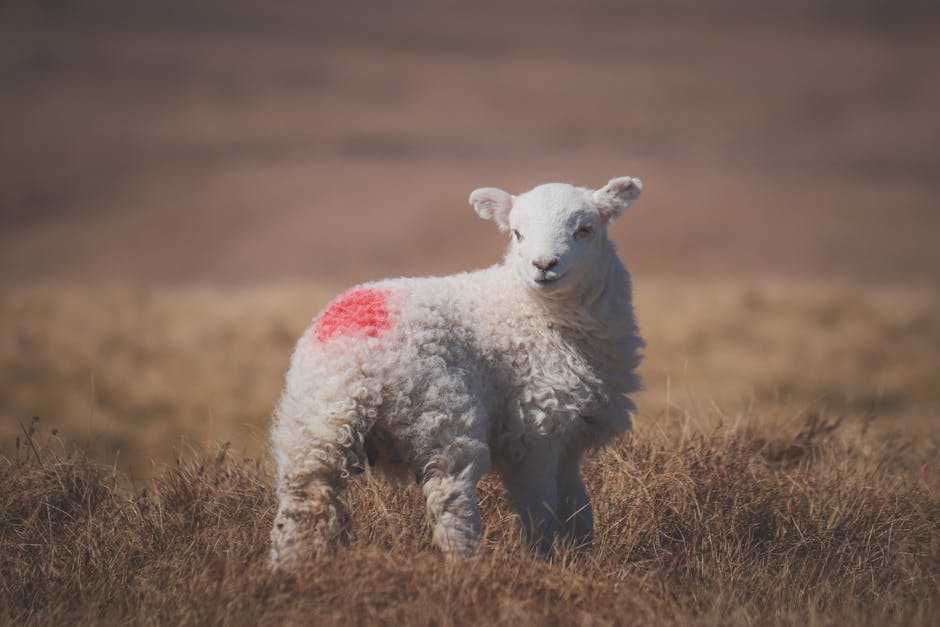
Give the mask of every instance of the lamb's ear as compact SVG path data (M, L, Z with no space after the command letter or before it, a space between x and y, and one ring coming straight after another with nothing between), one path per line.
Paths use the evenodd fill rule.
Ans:
M502 190L495 188L480 188L475 190L470 194L469 201L479 216L485 219L491 219L496 222L500 229L504 231L509 228L509 214L515 200L514 196Z
M602 217L605 221L609 221L623 213L640 195L642 188L642 183L639 178L626 176L612 179L603 187L593 192L592 198Z

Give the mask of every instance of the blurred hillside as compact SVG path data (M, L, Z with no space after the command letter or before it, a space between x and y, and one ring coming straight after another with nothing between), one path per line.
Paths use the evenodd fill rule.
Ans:
M39 416L43 442L54 427L67 442L80 444L96 458L133 470L138 478L153 475L153 460L167 461L189 446L231 441L235 449L257 456L267 449L267 432L294 341L335 290L314 284L236 288L12 288L0 293L0 456L13 456L33 416ZM882 289L874 292L827 286L810 287L763 282L758 286L645 282L636 289L637 312L648 347L641 371L646 389L635 396L640 411L635 420L638 440L646 442L662 433L710 433L717 425L789 429L814 414L845 421L844 431L872 432L872 444L887 434L902 433L928 446L936 446L940 391L935 381L940 350L940 298L916 290Z
M0 10L0 283L44 282L229 283L298 279L343 283L386 275L440 273L493 263L504 241L465 204L471 189L488 184L519 192L547 179L597 186L616 174L640 175L648 194L613 230L625 258L639 276L848 278L860 282L940 283L939 211L940 82L938 12L934 3L832 2L762 3L722 2L360 2L329 3L58 1L5 1Z

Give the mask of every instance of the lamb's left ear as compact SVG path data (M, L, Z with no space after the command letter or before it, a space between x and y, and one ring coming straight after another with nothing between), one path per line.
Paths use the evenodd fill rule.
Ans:
M509 230L509 214L514 202L515 197L505 191L495 188L479 188L470 193L469 202L481 218L494 220L502 231Z
M603 187L593 192L592 198L602 217L605 221L609 221L618 216L630 206L639 197L642 190L642 183L639 178L626 176L612 179Z

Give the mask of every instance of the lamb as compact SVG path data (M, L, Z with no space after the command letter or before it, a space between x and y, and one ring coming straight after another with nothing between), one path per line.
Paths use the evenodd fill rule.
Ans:
M271 533L271 566L290 568L305 558L331 552L345 536L350 516L341 496L350 476L362 472L368 463L388 477L419 482L424 494L434 543L448 557L474 555L483 535L476 499L477 480L493 469L501 476L531 545L548 554L559 532L581 547L593 540L593 514L580 472L581 457L630 429L635 406L627 395L642 387L636 371L643 345L633 314L631 279L607 235L608 224L636 200L643 186L638 178L620 177L595 190L557 183L543 184L517 197L496 188L478 188L468 198L477 213L511 235L504 263L481 270L443 277L391 279L358 286L335 299L315 319L295 347L272 429L278 509Z

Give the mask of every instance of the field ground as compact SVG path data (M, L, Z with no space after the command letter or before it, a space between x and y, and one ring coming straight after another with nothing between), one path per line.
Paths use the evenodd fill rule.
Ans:
M930 290L833 285L637 282L637 311L649 346L635 435L591 460L586 475L598 515L598 538L593 551L580 557L562 552L549 564L522 552L495 482L482 486L488 546L482 559L457 567L446 565L430 547L417 490L386 487L369 475L350 491L356 522L350 549L294 578L272 576L262 567L273 504L264 449L265 433L292 343L333 288L307 285L230 288L10 288L0 293L0 438L7 461L0 462L0 622L114 621L175 623L338 622L369 620L400 624L510 623L649 624L935 624L940 617L940 472L937 465L940 388L936 383L940 338L940 297ZM226 454L212 453L224 440L232 443ZM91 462L74 452L75 443L88 452Z

